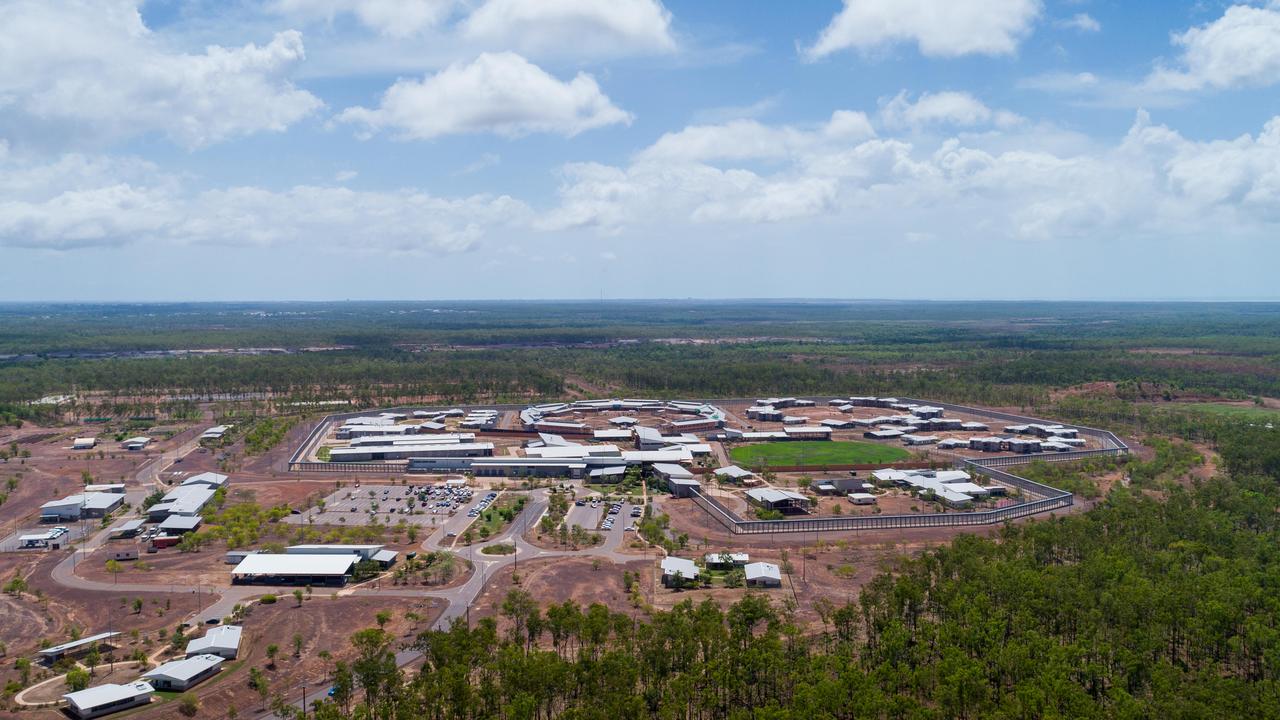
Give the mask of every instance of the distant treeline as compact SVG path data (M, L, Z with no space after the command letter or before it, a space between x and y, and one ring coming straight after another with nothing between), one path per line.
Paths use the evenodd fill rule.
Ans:
M102 359L46 357L0 360L0 403L16 403L77 388L117 395L272 393L304 400L438 397L453 402L561 397L576 382L587 392L716 397L788 393L820 394L867 393L896 394L1014 407L1045 407L1051 389L1102 381L1116 383L1120 399L1173 398L1196 394L1228 398L1280 395L1280 307L1271 305L1006 303L618 303L324 304L147 306L0 306L0 349L45 351L56 348L296 347L341 344L350 350L285 354ZM654 338L735 338L731 343L672 343Z
M1121 343L1127 346L1183 346L1250 354L1280 354L1280 304L1146 303L753 301L581 301L577 302L253 303L129 305L0 305L0 353L169 350L200 348L297 348L323 346L385 347L400 344L488 345L598 343L647 338L791 338L867 344L901 343L905 345L973 343L987 347L1026 349L1089 349Z

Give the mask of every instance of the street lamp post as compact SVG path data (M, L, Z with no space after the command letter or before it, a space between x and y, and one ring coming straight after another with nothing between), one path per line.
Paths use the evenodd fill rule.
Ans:
M306 716L307 709L306 702L306 687L305 683L301 685L302 703L301 701L302 716L303 720L305 720Z

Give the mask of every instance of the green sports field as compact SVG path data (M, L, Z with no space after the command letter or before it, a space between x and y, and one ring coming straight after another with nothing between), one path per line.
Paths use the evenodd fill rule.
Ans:
M1275 421L1280 420L1280 410L1250 405L1237 405L1218 403L1175 403L1165 406L1172 409L1187 410L1235 419L1263 421Z
M788 441L747 445L731 448L730 458L742 467L750 469L762 466L814 466L896 462L910 458L909 452L900 448L871 443L844 441Z

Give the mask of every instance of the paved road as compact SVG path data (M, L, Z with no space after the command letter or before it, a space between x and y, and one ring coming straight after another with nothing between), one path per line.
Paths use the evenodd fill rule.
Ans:
M522 535L548 509L549 496L546 490L527 491L530 500L516 521L497 536L463 549L455 547L457 538L445 535L452 530L460 535L470 519L462 512L436 528L421 544L423 550L452 552L471 561L474 571L463 584L450 588L434 590L405 587L378 587L358 586L339 591L339 595L432 598L443 600L447 604L433 628L443 630L463 616L482 591L489 578L507 566L519 562L551 557L592 556L618 563L634 561L638 557L618 552L627 536L624 528L634 522L629 515L631 505L626 505L618 516L613 530L605 533L605 541L599 546L578 551L544 549L529 543ZM108 527L89 537L51 570L51 577L55 582L66 587L118 595L122 593L164 593L173 591L173 586L130 582L105 582L84 578L75 574L75 565L107 542L111 531ZM185 620L196 626L208 618L221 618L230 614L235 605L269 592L289 592L293 587L281 588L254 585L208 588L210 601ZM200 445L196 439L148 461L137 471L136 478L140 484L163 487L160 474ZM498 543L514 543L517 552L507 555L485 555L481 548ZM421 653L405 649L396 655L397 666L404 667L420 659ZM319 687L307 698L312 702L325 697L329 687ZM301 693L294 707L301 707Z

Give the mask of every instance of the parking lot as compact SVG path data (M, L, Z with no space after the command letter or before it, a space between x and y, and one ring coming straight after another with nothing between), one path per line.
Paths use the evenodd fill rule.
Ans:
M85 534L82 530L80 523L75 521L67 521L63 523L54 523L19 529L0 540L0 551L4 552L19 551L34 551L45 550L49 546L22 547L19 538L23 536L47 535L56 528L60 528L63 532L57 532L58 537L49 541L50 545L55 544L65 547L71 542L82 538ZM96 521L86 526L92 531L97 529Z
M374 520L386 524L397 524L401 521L427 527L437 526L474 503L475 494L472 488L427 483L410 485L359 485L339 490L324 498L324 508L315 507L301 514L288 517L285 521L296 524L311 522L327 525L369 524Z
M598 527L605 510L598 505L594 505L587 500L583 500L583 505L571 505L566 517L566 524L570 527L577 525L587 530L592 530Z

